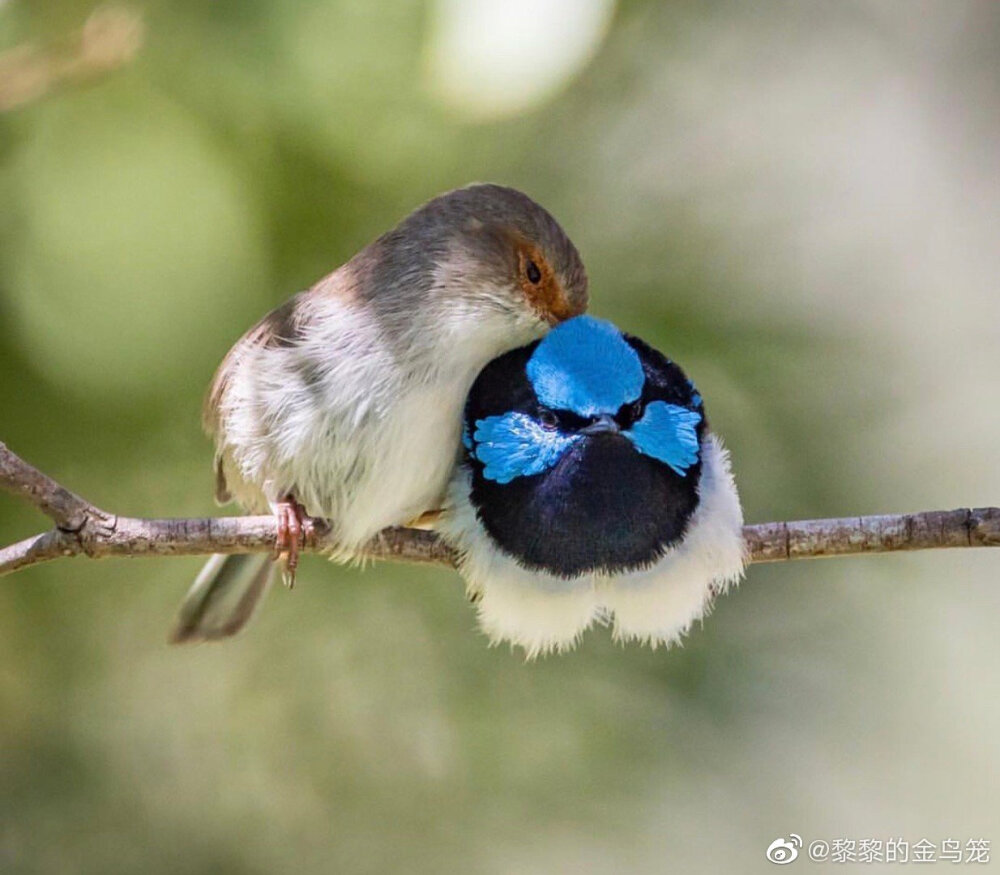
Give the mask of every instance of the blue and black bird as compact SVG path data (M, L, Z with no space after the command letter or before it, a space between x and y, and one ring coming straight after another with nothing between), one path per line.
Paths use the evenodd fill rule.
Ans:
M708 428L701 396L677 365L642 341L601 320L582 315L557 326L545 338L500 356L485 367L471 389L464 413L465 456L452 481L447 511L438 523L442 536L454 546L483 630L493 639L520 645L529 656L571 647L594 621L612 622L616 639L644 641L652 645L674 643L709 606L715 595L740 579L745 565L741 507L724 448Z

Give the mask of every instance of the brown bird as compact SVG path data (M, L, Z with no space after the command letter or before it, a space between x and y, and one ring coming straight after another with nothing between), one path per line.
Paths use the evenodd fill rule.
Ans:
M299 547L313 527L313 517L328 520L338 548L334 558L349 558L383 527L408 523L439 504L457 458L464 400L478 372L496 356L541 337L552 326L586 310L587 277L578 252L556 220L529 197L511 188L479 183L441 195L424 205L328 276L268 314L233 346L217 371L206 402L204 425L216 442L216 498L221 504L234 499L249 513L276 512L280 523L276 551L286 556L286 580L293 580ZM268 583L273 562L260 555L214 556L210 559L184 599L172 641L206 640L232 635L246 623Z

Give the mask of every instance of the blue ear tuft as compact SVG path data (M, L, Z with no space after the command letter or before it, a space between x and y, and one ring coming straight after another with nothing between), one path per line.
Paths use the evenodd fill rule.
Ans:
M550 408L570 411L584 417L616 413L622 405L635 400L641 395L644 382L644 373L637 353L625 340L618 328L611 323L588 316L581 316L569 320L554 328L540 343L528 361L526 372L540 402Z
M625 434L640 452L667 465L680 476L685 476L688 470L698 461L700 450L697 427L702 418L700 412L657 400L647 406L644 416Z
M506 484L519 477L536 475L555 465L566 451L581 439L579 435L567 435L547 429L523 413L510 412L500 416L492 416L476 421L472 452L484 465L483 476L487 479Z

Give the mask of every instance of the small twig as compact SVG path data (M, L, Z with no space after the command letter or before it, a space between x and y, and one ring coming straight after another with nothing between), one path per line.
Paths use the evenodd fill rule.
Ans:
M93 509L89 502L69 491L10 451L4 444L0 443L0 485L8 491L27 500L52 519L60 529L74 532L80 530L85 524L89 514Z
M26 43L0 54L0 112L22 107L47 95L65 84L87 81L129 63L135 56L143 41L143 25L141 17L135 12L122 6L103 6L94 11L78 33L47 46Z
M278 526L273 516L155 519L120 517L103 511L56 483L0 443L0 487L26 499L55 521L56 528L0 550L0 575L62 557L82 554L94 558L113 556L142 557L264 552L273 550ZM750 561L758 563L798 559L939 548L1000 546L1000 507L806 521L765 523L743 527ZM454 553L433 533L417 529L393 528L384 530L369 543L359 558L390 560L454 566ZM337 547L329 534L319 534L307 550L331 553Z

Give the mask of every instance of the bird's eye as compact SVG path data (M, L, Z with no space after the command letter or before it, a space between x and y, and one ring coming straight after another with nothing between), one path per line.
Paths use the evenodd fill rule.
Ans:
M640 399L630 404L626 409L626 418L632 423L638 422L644 414L645 410L644 405Z
M528 260L525 269L525 274L529 282L533 284L538 284L542 278L541 270L540 269L534 260Z
M538 419L544 429L553 430L558 427L558 418L554 412L550 410L544 409L538 413Z

